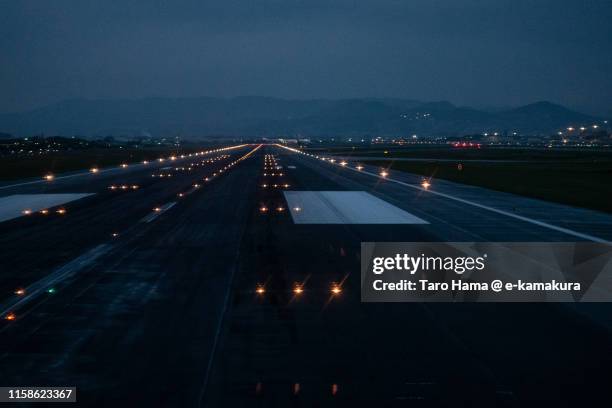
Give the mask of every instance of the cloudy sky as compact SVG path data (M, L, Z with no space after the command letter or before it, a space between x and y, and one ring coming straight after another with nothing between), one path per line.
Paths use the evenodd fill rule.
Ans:
M150 96L212 96L263 95L289 98L398 97L423 100L448 100L457 104L481 107L512 106L544 99L596 113L612 113L612 0L170 0L93 0L0 0L0 112L19 111L70 98L136 98Z

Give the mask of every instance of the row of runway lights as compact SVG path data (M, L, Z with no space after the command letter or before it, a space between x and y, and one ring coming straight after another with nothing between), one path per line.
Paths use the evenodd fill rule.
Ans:
M273 176L271 177L277 176L281 177L285 174L281 172L275 172L282 169L282 166L279 166L277 161L274 155L270 154L266 154L264 157L264 171L263 176L266 177ZM286 208L282 205L279 205L273 208L271 208L265 205L261 205L259 209L260 213L264 214L268 213L272 211L277 212L284 212ZM287 183L276 183L272 184L265 182L260 186L263 188L288 188L291 186ZM295 207L294 210L299 212L302 209L299 207ZM272 174L267 172L272 171Z
M231 168L241 161L248 157L254 150L249 153L231 162L219 170L214 172L210 175L203 177L202 181L206 182L206 183L210 181L214 178ZM191 190L184 192L179 192L177 195L178 198L182 198L192 193L198 189L202 186L199 182L193 182ZM223 155L202 162L202 164L206 163L208 164L231 157L228 155ZM161 206L156 206L151 210L155 213L161 213L163 209ZM114 238L119 237L119 233L115 232L110 235ZM195 164L191 163L193 165Z
M173 161L190 157L195 157L212 153L221 152L241 148L246 146L244 143L243 145L231 146L223 148L203 151L188 154L184 154L179 156L173 155L166 157L161 157L154 161L161 163L165 162L166 160ZM51 181L55 180L55 175L51 173L48 173L43 176L43 179L47 181ZM96 166L89 168L89 173L96 174L100 172L100 168ZM122 163L118 166L125 169L129 167L128 163ZM143 160L140 164L147 165L152 162L148 160Z
M181 159L234 149L243 147L247 145L241 145L199 152L177 156L173 155L166 158L161 157L156 160L159 162L163 162L167 160L174 161L180 158ZM135 190L140 187L137 185L129 185L123 184L121 185L113 185L109 186L109 189L119 191ZM43 215L51 214L51 209L44 209L36 211L29 209L22 210L22 215L32 215L36 213ZM227 158L230 155L222 155L214 158L202 161L203 165L205 162L210 163ZM48 173L43 178L47 181L51 181L55 180L55 175ZM65 208L60 208L53 212L63 216L67 212ZM93 167L89 170L91 174L96 174L100 172L99 167ZM152 177L171 177L171 174L163 174L153 174ZM128 163L123 163L118 166L123 169L128 167ZM150 163L148 160L143 160L142 164L146 165ZM191 163L189 171L193 165L198 166L201 164ZM179 170L179 167L174 170Z
M304 152L298 149L293 148L282 145L276 145L290 151L304 155L330 163L342 167L348 167L348 162L344 160L339 161L339 162L335 159L316 155L309 153ZM423 189L427 190L431 185L431 177L425 178L421 181L420 185ZM382 178L386 178L390 175L388 169L381 169L377 174ZM355 170L361 171L364 169L364 165L359 164L355 166Z
M233 161L221 169L217 172L215 172L210 176L204 178L204 181L208 181L220 174L230 169L237 164L250 156L257 150L262 146L260 145L253 150L241 157ZM13 321L17 319L16 313L12 312L8 312L3 318L4 320L9 321ZM21 297L25 296L27 291L23 288L19 288L14 291L14 295ZM199 185L201 184L195 183L192 190L186 193L179 193L178 196L183 197L187 194L189 194L201 186ZM45 290L45 293L50 294L56 293L55 287L50 287ZM161 212L163 208L159 207L154 207L152 212ZM60 214L64 214L67 212L63 209L59 209L56 211ZM119 237L119 233L114 232L110 235L114 238ZM48 210L42 210L41 212Z
M48 215L54 212L59 215L63 215L67 213L67 210L64 208L59 208L53 211L49 209L43 209L36 212L30 209L26 209L22 210L22 215L32 215L36 213L43 215ZM113 184L108 187L109 190L114 191L132 191L136 190L140 188L140 186L136 184L123 184L119 185ZM225 159L231 156L227 155L223 155L201 162L204 163L213 163L217 161ZM178 197L181 197L185 194L180 193ZM199 166L199 164L190 163L193 165ZM171 177L171 173L166 176ZM156 177L156 175L154 174L151 176ZM159 177L163 177L163 175L159 175ZM216 172L213 176L216 176Z
M220 175L234 166L240 162L244 160L253 154L257 150L262 146L260 145L248 153L237 159L231 162L219 170L214 172L210 176L203 177L202 181L206 183L210 182L214 178ZM181 192L177 194L177 198L182 198L192 193L203 185L198 182L196 182L192 185L192 189L186 192ZM153 213L158 213L162 211L162 207L157 206L152 209Z
M178 172L182 171L185 172L193 171L194 167L198 167L217 162L226 159L230 157L230 155L222 155L206 160L204 160L198 163L193 162L186 166L170 168L171 169L165 172L155 173L151 175L154 178L170 178L175 175L171 171Z
M22 210L22 214L26 216L32 215L36 213L43 215L49 215L53 213L60 215L65 215L68 211L64 208L58 208L53 211L49 209L44 209L37 211L36 212L30 209L26 209Z
M9 321L13 321L17 319L17 315L13 312L9 312L4 316L4 320ZM13 293L17 296L22 297L26 295L26 290L22 288L17 289ZM50 287L45 290L45 294L52 295L56 293L56 289L54 287Z
M264 171L279 170L283 167L279 166L274 155L268 154L264 156ZM300 282L295 282L292 287L291 292L294 296L298 297L303 295L305 291L304 283ZM329 291L332 296L339 296L342 292L342 285L336 282L332 282L329 288ZM255 292L259 297L264 297L268 293L264 284L260 283L256 285ZM274 188L281 187L289 188L289 184L274 184L272 185L265 183L261 185L263 188L274 187ZM264 205L259 208L261 213L266 213L272 210ZM283 212L286 208L281 205L274 208L274 211L279 212ZM263 173L264 176L273 176L278 175L282 177L283 173ZM301 207L296 207L292 209L297 212L301 211Z
M339 296L343 291L342 285L337 282L331 282L329 289L329 293L333 296ZM295 296L299 296L303 295L305 291L305 287L303 283L299 282L295 282L292 287L291 291ZM258 296L262 297L268 293L264 284L258 283L255 288L255 292Z
M302 391L302 384L297 382L292 384L291 390L294 397L298 397ZM255 394L257 397L262 396L264 392L264 388L263 383L259 382L255 386ZM330 388L330 392L332 397L334 397L338 395L340 387L337 383L333 383Z

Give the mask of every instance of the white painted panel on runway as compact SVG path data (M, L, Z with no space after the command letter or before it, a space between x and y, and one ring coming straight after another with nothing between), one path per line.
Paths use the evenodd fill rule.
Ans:
M409 213L387 202L364 191L285 191L284 194L288 204L294 223L299 224L427 224L428 222Z
M58 206L94 194L88 193L71 193L67 194L23 194L0 197L0 222L15 218L22 216L24 210L29 210L33 212L39 211L46 208Z

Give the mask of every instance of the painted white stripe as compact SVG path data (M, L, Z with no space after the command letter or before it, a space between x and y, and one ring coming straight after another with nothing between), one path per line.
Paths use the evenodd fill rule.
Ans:
M284 194L288 204L294 223L299 224L427 224L427 222L365 191L285 191Z
M35 212L52 207L58 206L73 201L89 196L93 195L93 193L68 193L64 194L20 194L3 197L0 198L0 222L24 216L23 211L28 210Z
M159 211L155 211L141 219L140 222L144 222L148 223L154 220L162 214L171 208L177 203L175 202L171 202L159 207Z

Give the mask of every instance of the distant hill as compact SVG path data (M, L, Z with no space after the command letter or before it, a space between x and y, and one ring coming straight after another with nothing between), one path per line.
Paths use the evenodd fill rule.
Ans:
M516 108L498 111L487 111L457 106L445 101L426 103L412 100L383 98L288 100L268 97L247 96L228 99L204 97L196 98L159 98L103 100L69 100L26 112L0 115L0 132L23 136L42 133L50 134L94 136L121 135L181 135L185 137L228 136L310 136L321 137L379 135L406 136L417 134L424 136L441 135L450 136L491 131L518 131L524 133L548 133L570 126L587 125L598 119L549 102L540 102Z

